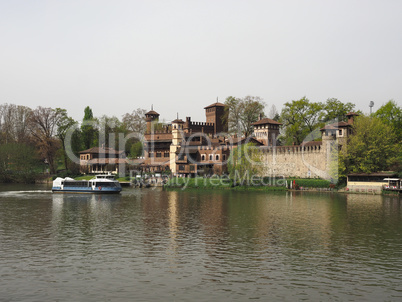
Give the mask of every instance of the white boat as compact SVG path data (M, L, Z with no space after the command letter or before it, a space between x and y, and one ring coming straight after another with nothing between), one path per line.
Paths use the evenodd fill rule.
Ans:
M62 178L58 177L53 181L52 192L55 193L87 193L110 194L116 194L120 193L122 189L120 183L116 180L115 180L113 175L109 174L102 174L100 175L96 175L94 179L88 180L75 180L71 178Z

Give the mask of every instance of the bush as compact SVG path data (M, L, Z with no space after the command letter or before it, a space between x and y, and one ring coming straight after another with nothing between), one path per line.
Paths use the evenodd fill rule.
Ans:
M331 183L330 182L330 181L322 179L289 179L288 182L292 182L295 181L296 186L300 187L319 188L329 188Z

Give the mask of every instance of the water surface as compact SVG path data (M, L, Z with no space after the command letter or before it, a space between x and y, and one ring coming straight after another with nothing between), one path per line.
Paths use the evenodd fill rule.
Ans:
M325 300L338 301L402 301L402 201L397 197L308 193L270 193L219 191L169 191L125 188L122 194L113 196L68 194L52 194L47 187L34 186L0 185L0 301L230 301L234 300L243 301L253 299L265 301Z

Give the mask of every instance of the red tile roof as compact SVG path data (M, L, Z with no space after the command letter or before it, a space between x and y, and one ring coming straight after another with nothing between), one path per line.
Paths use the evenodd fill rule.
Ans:
M152 110L148 112L144 115L158 115L159 117L159 113L155 112L157 111Z
M338 130L340 128L350 127L352 125L346 122L343 121L341 122L325 125L322 129L321 127L320 131L329 130Z
M215 103L214 103L206 107L203 108L206 109L214 107L224 107L227 105L217 102Z
M278 122L268 118L264 118L252 124L253 125L263 125L267 124L282 125L282 123Z
M94 147L92 148L78 152L81 154L88 154L86 153L95 154L103 153L110 154L121 154L125 152L126 151L119 151L112 148L107 147L101 148L103 147Z

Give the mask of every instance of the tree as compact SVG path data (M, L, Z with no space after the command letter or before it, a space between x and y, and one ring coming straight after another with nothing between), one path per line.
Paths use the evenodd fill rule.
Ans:
M315 128L322 125L321 120L323 108L324 107L322 103L316 103L310 102L305 96L299 100L285 103L281 113L280 120L283 124L284 130L284 135L283 139L285 144L291 145L293 143L300 145L309 133L312 133Z
M57 137L60 139L62 147L65 169L68 169L68 158L66 152L66 144L70 144L70 146L73 142L72 141L68 142L66 142L66 138L67 132L72 130L73 128L76 129L78 123L72 118L67 116L67 110L58 108L55 110L59 110L61 116L57 123L58 128L57 131Z
M347 148L347 152L344 156L342 165L346 171L341 171L343 175L349 173L369 173L381 171L386 171L396 164L398 160L397 156L400 151L400 146L397 140L397 138L391 126L387 125L378 118L365 116L362 115L357 117L353 125L353 134L350 138Z
M125 128L129 131L137 133L142 134L145 132L146 126L145 116L146 110L139 108L135 110L133 110L131 114L127 113L123 115L122 121L124 125Z
M27 107L23 106L19 106L12 104L4 104L0 106L0 141L4 143L8 143L17 142L19 143L28 142L29 138L27 129L28 123L28 119L31 109Z
M114 116L110 117L103 115L99 120L98 118L100 144L104 144L106 146L111 147L115 149L119 149L119 133L125 133L126 131L124 128L123 124L118 118Z
M270 112L269 110L268 118L272 119L276 119L274 118L279 116L279 114L277 110L275 105L273 104L271 107Z
M247 137L252 133L253 129L252 123L258 121L259 115L264 113L265 104L260 97L247 96L243 99L230 96L226 99L225 103L226 107L226 117L228 121L229 128L229 132L236 133L243 133Z
M56 172L55 157L57 151L60 145L59 141L56 137L58 125L63 116L63 110L59 109L46 108L38 106L35 110L31 111L29 118L29 129L32 136L35 141L38 148L42 157L49 165L50 171L53 175Z
M398 106L395 101L391 100L385 104L378 109L374 114L374 118L375 117L379 118L382 122L392 127L394 131L397 136L398 141L401 142L402 140L402 111L401 107Z
M33 147L28 145L24 143L9 143L5 144L0 144L0 180L3 182L33 182L38 171L40 165L37 152Z
M140 141L136 141L138 142L132 144L130 150L130 156L133 158L137 158L141 156L142 156L143 152L143 146L141 142Z
M228 160L228 169L230 178L236 180L237 182L238 178L250 180L250 177L256 176L261 174L263 168L262 161L262 155L258 149L251 143L247 143L249 144L240 145L232 149L230 156Z
M331 121L336 119L339 121L346 121L346 114L354 110L355 105L349 102L345 104L335 98L329 98L323 106L323 110L324 110L322 119L324 122Z
M84 115L83 122L81 126L81 132L83 145L84 149L88 149L97 145L98 143L98 136L97 123L96 119L94 119L93 115L92 110L88 105L84 110Z

